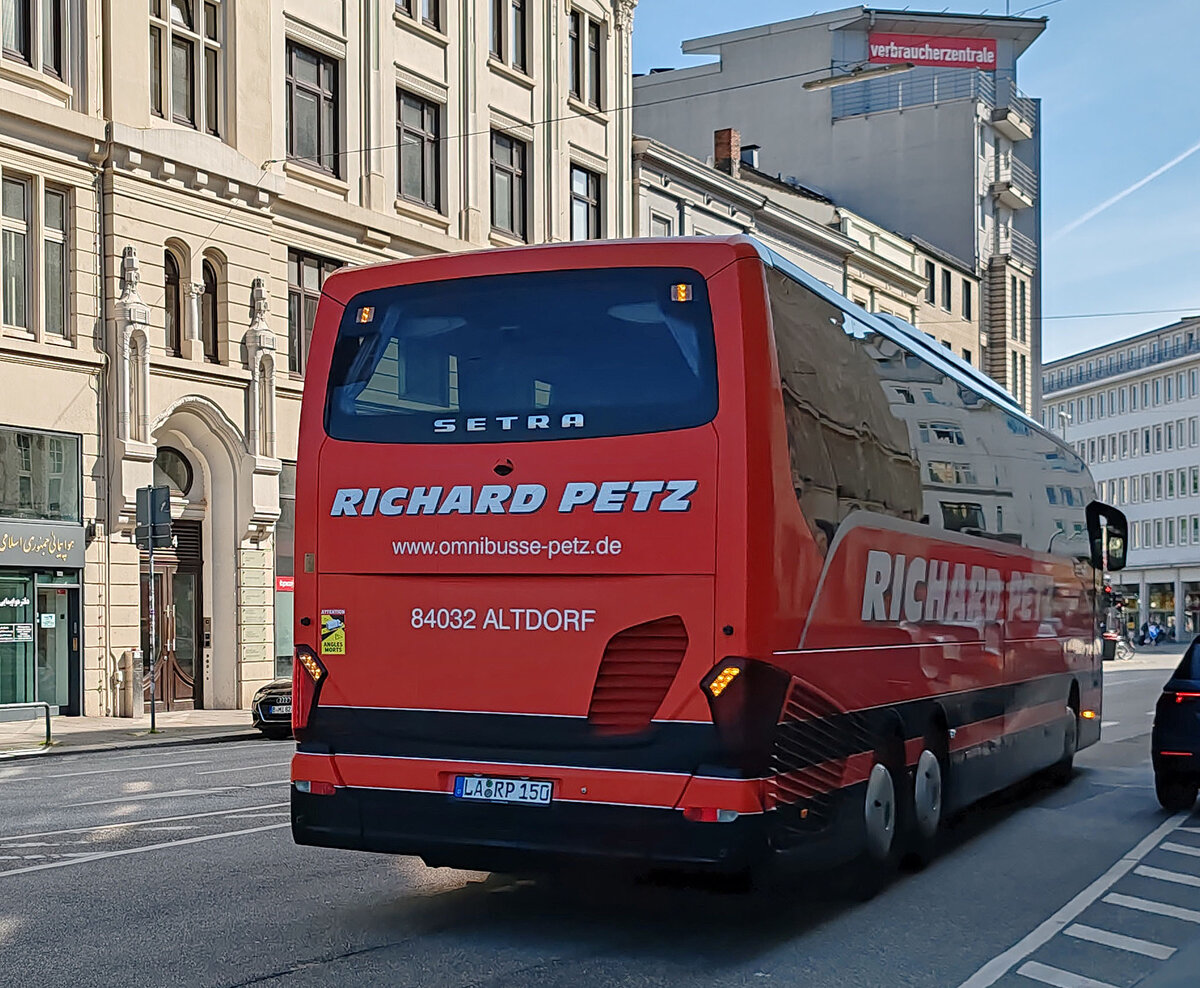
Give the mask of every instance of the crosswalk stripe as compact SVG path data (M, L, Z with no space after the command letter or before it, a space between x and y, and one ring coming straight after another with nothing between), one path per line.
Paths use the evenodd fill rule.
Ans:
M1145 899L1116 893L1112 893L1104 897L1102 901L1111 904L1148 913L1170 917L1193 923L1200 924L1200 911Z
M1146 866L1139 866L1133 870L1135 875L1152 878L1187 886L1200 888L1200 877L1182 873Z
M1058 988L1117 988L1114 985L1033 961L1029 961L1018 968L1016 973L1027 978Z
M1139 954L1161 960L1165 960L1175 953L1176 948L1154 942L1117 933L1081 924L1073 924L1063 931L1065 935L1121 950Z
M1200 857L1200 847L1180 844L1172 842L1166 842L1160 845L1160 849L1194 857Z

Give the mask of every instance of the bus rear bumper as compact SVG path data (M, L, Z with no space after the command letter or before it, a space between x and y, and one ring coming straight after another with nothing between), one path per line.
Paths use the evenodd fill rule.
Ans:
M841 799L832 825L779 849L773 813L743 814L728 822L696 822L685 819L681 810L640 806L557 802L544 807L453 801L446 794L337 786L332 796L304 793L293 787L291 795L292 838L299 844L417 856L430 865L489 871L544 871L574 864L616 864L723 872L745 871L777 856L806 871L853 857L862 837L853 799Z

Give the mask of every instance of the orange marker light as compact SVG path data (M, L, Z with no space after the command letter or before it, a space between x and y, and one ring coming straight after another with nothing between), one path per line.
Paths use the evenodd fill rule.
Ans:
M676 284L671 287L671 300L677 302L687 302L692 300L693 296L692 286L688 284Z
M1094 710L1083 710L1080 715L1082 718L1091 720L1096 718L1097 714Z
M374 306L365 306L360 309L358 313L357 320L358 323L363 324L369 323L373 321L374 313Z
M709 684L708 689L710 693L714 698L719 697L733 680L740 674L741 670L735 666L730 666L723 669L717 677Z

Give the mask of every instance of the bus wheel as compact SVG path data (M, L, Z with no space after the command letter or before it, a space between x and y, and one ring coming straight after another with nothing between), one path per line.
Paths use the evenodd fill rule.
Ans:
M1073 686L1068 705L1069 718L1064 740L1064 748L1062 758L1047 770L1046 777L1051 784L1060 787L1066 786L1072 779L1074 768L1074 757L1078 746L1079 724L1079 701Z
M926 739L926 745L917 762L913 787L913 831L909 860L915 867L922 867L930 862L936 854L943 816L945 784L946 760L942 755L943 747L938 741Z
M903 778L903 773L896 770L891 762L878 754L867 781L864 799L864 829L865 847L849 872L849 892L853 898L862 901L870 900L888 885L895 873L899 863L903 833L902 791L897 781Z

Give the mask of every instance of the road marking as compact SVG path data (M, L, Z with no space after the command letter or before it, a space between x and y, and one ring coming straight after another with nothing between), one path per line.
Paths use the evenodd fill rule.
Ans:
M77 828L27 834L4 836L0 837L0 842L52 836L88 833L99 830L112 829L203 818L208 817L223 816L236 813L263 810L270 810L290 805L287 803L276 803L256 806L242 807L213 811L134 821L128 821Z
M1122 894L1113 893L1104 897L1103 901L1107 903L1158 915L1170 917L1194 923L1200 924L1200 911Z
M1182 832L1197 834L1200 834L1200 827L1181 827L1178 829Z
M25 777L8 780L12 782L31 782L124 772L130 773L212 763L212 759L208 759L147 766L139 766L135 768L124 766L118 768L104 769L30 777Z
M260 765L245 766L227 769L217 770L212 770L196 773L198 776L216 775L234 772L239 772L258 769L270 768L290 766L291 761L280 763L272 763Z
M1117 988L1114 985L1036 962L1031 961L1024 964L1016 973L1027 978L1060 988Z
M1194 857L1200 857L1200 847L1197 847L1170 842L1167 842L1161 845L1160 849Z
M236 785L216 787L205 789L184 789L159 793L129 794L115 798L67 804L58 808L96 806L117 803L125 803L138 802L182 796L199 796L242 789L269 786L287 785L289 780L269 780L271 781Z
M1101 727L1105 728L1118 726L1121 723L1118 721L1102 721Z
M215 840L248 835L288 827L291 823L278 823L253 828L217 834L206 835L133 848L98 853L86 856L4 871L0 871L0 878L39 871L90 863L99 860L200 843Z
M1193 887L1200 888L1200 877L1152 867L1142 866L1134 869L1134 874L1146 877L1153 878L1177 884Z
M1143 939L1128 936L1081 924L1073 924L1063 931L1065 935L1110 947L1162 960L1168 959L1176 952L1176 948Z
M1185 811L1171 817L1143 839L1107 871L1036 928L1010 948L988 962L958 988L988 988L1010 971L1017 962L1027 957L1061 931L1089 906L1127 874L1169 834L1179 827L1189 816ZM1078 982L1083 987L1088 982ZM1200 879L1194 879L1199 886Z

